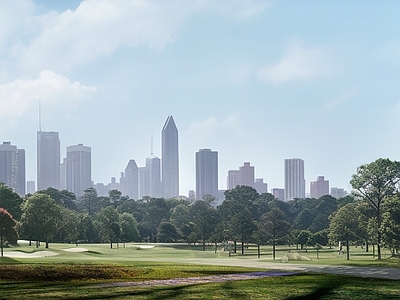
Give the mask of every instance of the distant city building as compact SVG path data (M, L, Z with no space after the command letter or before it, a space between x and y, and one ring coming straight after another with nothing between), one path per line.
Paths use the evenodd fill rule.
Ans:
M157 198L161 197L161 169L160 158L156 157L152 153L151 156L147 158L146 159L146 168L148 169L149 173L149 190L150 194L148 196Z
M195 191L193 190L189 190L188 195L188 200L193 202L194 201L196 200L195 195Z
M136 163L135 160L131 159L128 163L125 169L125 171L121 177L120 183L121 187L121 191L124 196L128 195L130 199L138 200L139 193L138 180L138 168Z
M63 158L63 161L60 166L60 190L67 190L67 167L66 158Z
M25 150L21 149L18 149L9 142L4 142L0 146L0 181L12 189L21 196L25 196L25 187L26 183L25 174Z
M196 199L201 200L203 196L208 194L214 196L217 200L218 194L218 151L211 151L211 149L200 149L196 154Z
M318 176L317 179L317 181L311 181L310 184L310 197L313 198L317 199L324 195L329 195L329 180L325 180L324 177L325 176Z
M108 196L108 191L104 184L105 183L96 183L94 186L94 187L96 190L98 196L101 197Z
M240 170L230 170L228 171L227 186L229 190L234 189L237 185L241 185L241 176Z
M260 194L269 192L268 191L268 184L263 182L263 178L257 178L253 186L257 191Z
M60 147L59 132L48 132L38 131L37 134L37 190L43 190L52 187L58 189L60 188Z
M120 184L117 182L115 177L111 177L111 182L109 183L108 184L105 188L106 196L110 195L109 194L109 191L113 190L117 190L120 191Z
M291 159L284 159L285 171L285 201L291 200L297 198L301 198L301 199L305 198L305 189L304 166L304 160L297 158Z
M80 144L67 147L66 169L67 171L67 190L74 193L76 196L78 198L82 196L84 190L92 186L91 175L91 148L83 145L84 144Z
M149 169L145 166L146 167L139 167L138 170L138 174L139 182L138 180L139 186L139 199L141 199L146 196L149 196L150 194L150 173Z
M162 141L162 192L164 198L170 198L174 197L179 196L179 160L178 131L172 116L168 116L168 117L162 129L161 135Z
M255 170L254 166L250 166L250 162L244 162L243 166L239 167L239 170L229 170L228 173L227 183L228 189L232 189L236 187L238 185L243 185L248 186L255 187ZM262 188L260 184L261 190L263 190L263 186Z
M271 191L272 194L275 198L283 201L285 198L284 189L278 188L273 188Z
M240 177L241 185L249 186L253 187L254 185L255 179L255 175L254 166L250 166L250 162L244 162L244 165L239 168L240 172Z
M330 195L338 199L343 197L347 196L348 193L342 188L332 187L330 190Z
M34 194L36 191L35 185L35 181L27 181L27 194Z

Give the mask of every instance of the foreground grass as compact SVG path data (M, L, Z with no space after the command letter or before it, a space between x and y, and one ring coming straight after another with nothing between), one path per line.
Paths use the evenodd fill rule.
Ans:
M229 282L173 286L150 286L102 287L86 281L80 282L73 281L69 282L0 282L0 294L2 299L163 299L277 299L355 299L398 299L400 292L398 281L356 278L336 275L324 275L302 274L292 276L264 278L255 280L233 281ZM195 272L199 271L196 275L217 272L213 267L191 266ZM177 273L170 271L168 267L164 266L157 271L157 277L161 275L161 269L168 270L162 277L167 278ZM178 273L185 273L185 266ZM181 267L175 266L175 272ZM185 274L190 275L191 271Z

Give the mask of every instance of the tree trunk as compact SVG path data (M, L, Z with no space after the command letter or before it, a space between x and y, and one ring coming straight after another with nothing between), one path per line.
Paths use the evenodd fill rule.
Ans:
M346 240L346 259L348 260L351 258L349 257L350 253L349 250L350 252L349 241L347 237Z
M273 239L273 260L275 260L275 239Z
M241 254L244 255L244 241L243 236L241 240L241 245L242 249L241 250Z
M3 237L1 233L0 236L0 241L1 253L1 257L3 257Z

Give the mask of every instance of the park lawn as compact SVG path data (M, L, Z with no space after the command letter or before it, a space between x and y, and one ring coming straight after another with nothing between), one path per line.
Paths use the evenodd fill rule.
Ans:
M399 281L360 278L336 275L305 274L298 275L266 278L262 279L188 285L166 286L150 286L103 287L89 282L24 282L0 283L1 298L6 299L103 299L109 298L116 299L239 299L323 299L367 299L398 299L400 292ZM215 269L209 266L201 266L199 273L214 273ZM166 278L177 274L168 270L168 275L163 275ZM195 271L198 266L191 266Z

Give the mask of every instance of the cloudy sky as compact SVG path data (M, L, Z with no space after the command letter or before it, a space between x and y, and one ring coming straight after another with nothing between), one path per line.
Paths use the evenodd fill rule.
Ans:
M153 153L160 157L160 131L168 115L173 115L179 131L180 147L180 193L186 196L189 189L195 189L194 156L199 149L208 148L219 151L219 188L225 188L228 169L238 169L246 160L256 167L256 178L264 178L271 188L284 186L283 159L297 157L304 159L308 192L310 182L322 174L334 186L350 189L349 181L359 165L371 162L380 157L400 160L399 134L400 122L400 1L339 1L177 0L166 1L120 0L53 1L49 0L1 0L0 7L0 138L26 150L27 180L36 180L36 133L38 129L38 100L42 102L42 131L59 131L63 158L67 146L80 143L92 147L92 179L96 182L107 182L124 170L129 159L134 159L142 167L150 154L153 135Z

